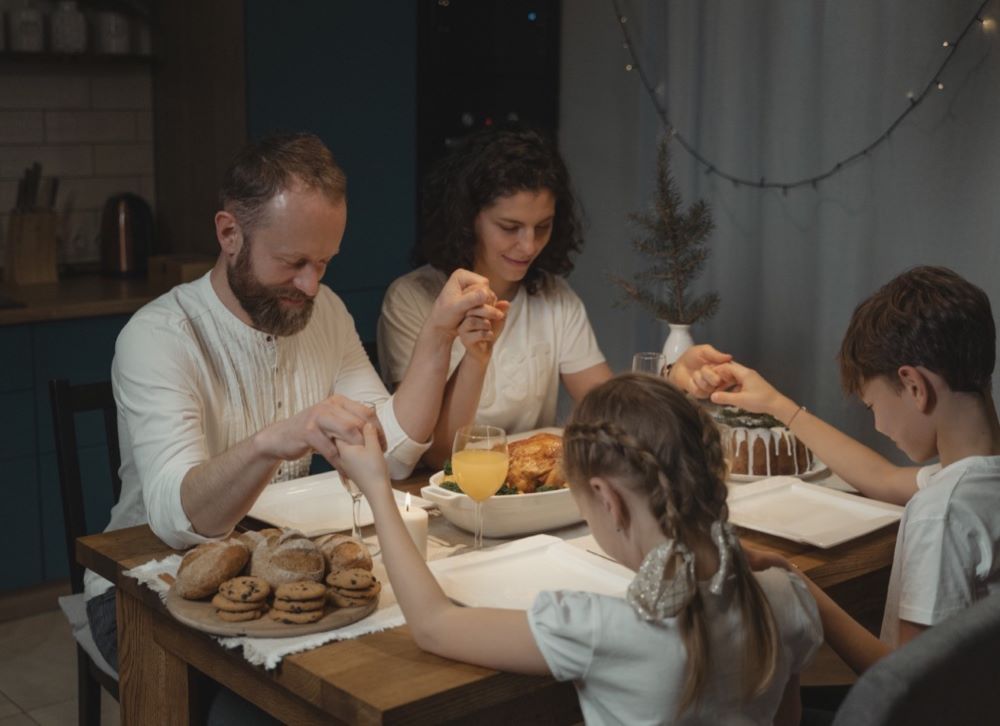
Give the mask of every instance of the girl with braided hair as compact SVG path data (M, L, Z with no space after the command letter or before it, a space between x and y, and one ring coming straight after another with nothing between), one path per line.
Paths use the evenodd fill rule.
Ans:
M413 545L399 516L374 428L368 427L365 446L337 442L343 467L364 492L371 504L389 578L417 644L433 653L483 666L574 681L587 724L799 724L798 673L823 640L816 605L801 578L779 567L753 574L728 523L724 460L718 432L704 411L681 391L658 377L626 373L597 386L582 399L565 428L563 466L573 494L597 541L608 554L637 573L624 599L591 593L567 591L540 593L529 611L458 607L448 600Z

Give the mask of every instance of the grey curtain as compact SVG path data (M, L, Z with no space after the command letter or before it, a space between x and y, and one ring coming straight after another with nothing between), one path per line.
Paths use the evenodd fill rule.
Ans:
M714 320L693 328L694 339L728 350L822 417L902 461L873 431L867 412L840 392L835 355L854 305L896 274L916 264L946 264L985 289L1000 311L1000 150L1000 33L975 26L941 77L945 90L933 92L878 149L825 182L786 192L739 187L706 171L674 143L673 173L688 202L703 197L712 207L716 224L711 259L699 286L720 291L723 306ZM909 103L907 91L920 91L944 57L943 40L954 40L981 0L622 0L640 61L677 128L716 166L740 177L786 180L816 175L871 142ZM667 332L642 309L613 307L617 293L607 280L608 270L628 274L642 264L630 251L627 213L649 202L654 176L655 149L664 129L636 74L624 71L628 58L610 0L570 0L563 7L560 142L589 221L587 245L571 281L586 303L601 345L615 370L625 370L634 351L659 348ZM1000 3L992 2L986 15L1000 16Z

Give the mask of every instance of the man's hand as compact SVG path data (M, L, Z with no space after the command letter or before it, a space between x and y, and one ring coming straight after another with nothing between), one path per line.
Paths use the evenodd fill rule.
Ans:
M487 278L467 270L459 268L453 272L435 301L426 325L451 339L458 335L460 326L473 309L479 309L477 316L489 322L503 320L504 314L496 305L497 297L489 287L489 282Z
M366 424L371 424L375 430L377 439L385 448L385 437L374 411L366 405L338 395L333 395L287 419L275 423L259 432L254 438L259 449L276 460L296 460L315 450L332 464L338 455L337 446L333 439L359 445L364 442L363 429Z
M732 405L751 412L771 414L786 424L798 408L796 404L778 391L757 372L734 362L718 365L714 372L721 379L722 387L729 390L719 390L711 395L712 402L723 405Z
M505 322L505 317L510 305L509 301L498 301L491 306L480 306L469 311L458 329L458 335L469 356L483 363L488 361L492 353L493 346L503 330ZM504 316L496 320L495 311L501 312Z
M667 377L669 381L685 392L698 398L706 398L725 384L723 380L715 371L715 366L732 361L732 356L717 350L710 345L704 344L688 348L671 367Z

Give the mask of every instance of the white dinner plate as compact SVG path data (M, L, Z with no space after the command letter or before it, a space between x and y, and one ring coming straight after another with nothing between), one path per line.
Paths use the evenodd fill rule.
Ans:
M804 482L795 477L781 476L765 479L742 486L729 488L728 503L730 520L734 525L825 548L829 548L899 521L903 511L902 507Z
M824 463L814 456L812 466L805 472L799 475L795 475L798 479L805 480L813 480L824 477L830 473L830 470ZM730 473L727 478L728 482L744 483L754 482L769 478L768 475L751 475Z
M350 531L352 527L352 499L342 484L338 472L327 472L307 477L270 484L263 491L249 512L249 516L275 526L295 529L310 537L337 531ZM373 516L366 499L362 496L359 517L359 527L373 524ZM431 503L419 497L413 497L411 505L425 508L432 507ZM398 503L402 503L405 497L403 492L393 490Z
M489 607L528 610L540 591L573 590L623 597L635 573L623 566L552 536L542 534L518 540L495 547L433 561L428 564L445 593L455 602L472 607Z

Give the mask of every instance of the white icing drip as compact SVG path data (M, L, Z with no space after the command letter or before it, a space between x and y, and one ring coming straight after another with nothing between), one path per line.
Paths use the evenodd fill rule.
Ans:
M768 453L773 444L775 463L781 454L781 445L783 441L785 450L791 459L795 475L806 473L810 465L810 452L806 448L805 468L800 467L797 451L797 439L789 430L783 427L765 428L738 428L724 427L730 431L727 447L730 451L733 459L740 457L742 447L746 445L747 455L747 474L753 475L755 471L755 446L757 441L762 441L765 455L765 475L772 476L771 457Z

